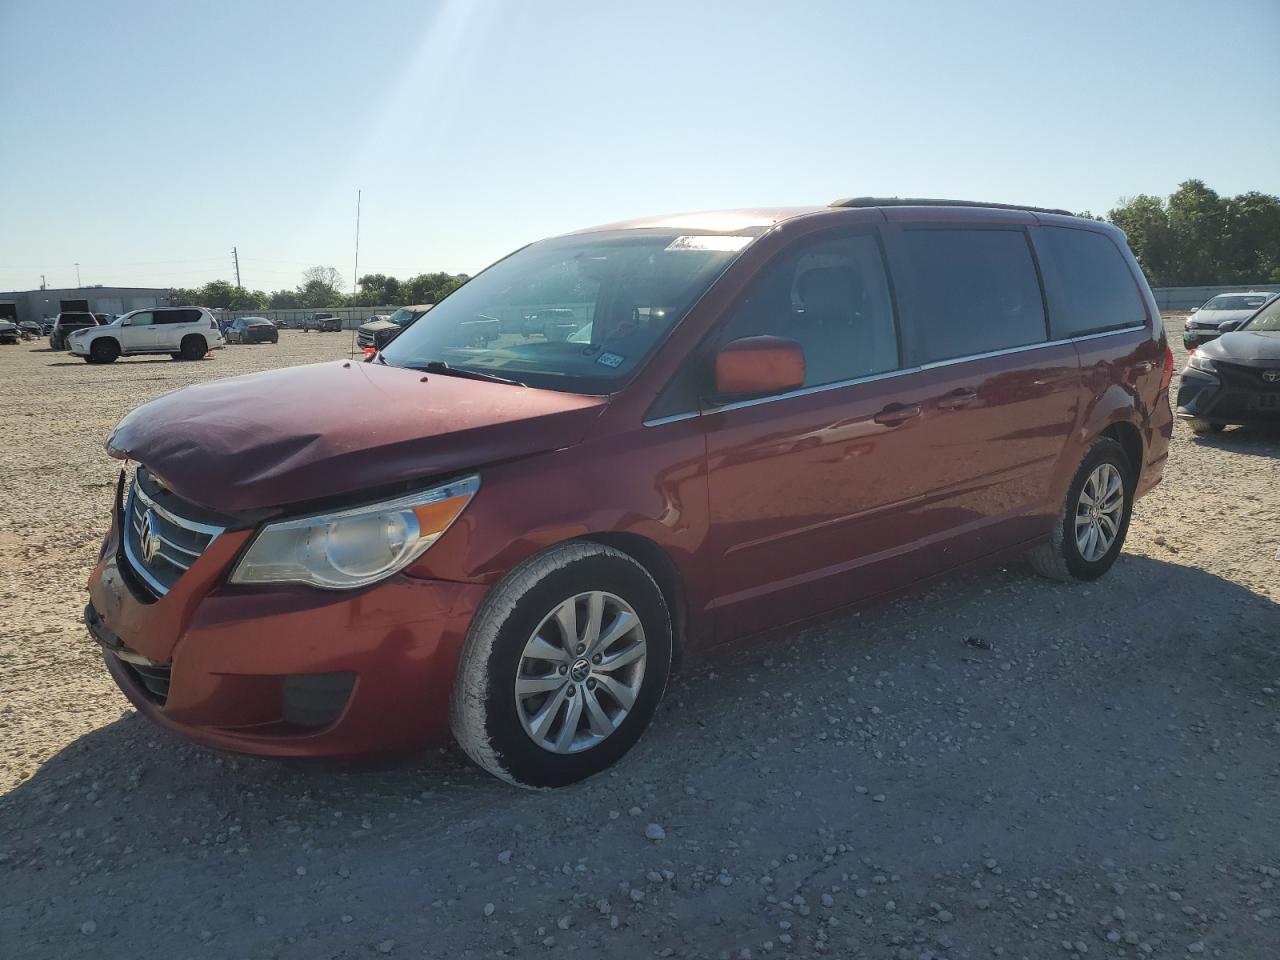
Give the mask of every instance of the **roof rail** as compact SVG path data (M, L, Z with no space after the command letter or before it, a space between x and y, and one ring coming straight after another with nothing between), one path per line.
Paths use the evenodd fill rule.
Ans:
M828 206L832 207L862 208L867 207L931 206L979 208L987 208L1075 216L1071 211L1061 209L1002 203L944 199L939 199L884 197L855 197L835 200Z

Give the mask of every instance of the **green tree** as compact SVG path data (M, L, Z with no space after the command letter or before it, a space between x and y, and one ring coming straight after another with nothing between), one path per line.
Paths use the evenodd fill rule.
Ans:
M1226 282L1280 282L1280 198L1256 192L1251 192L1226 199L1226 224L1221 244L1223 266Z
M443 272L419 274L405 281L401 288L401 301L410 304L438 302L470 278L465 275L453 275Z
M305 307L302 298L296 290L278 290L270 293L267 298L267 304L269 309L295 309Z
M1187 180L1167 200L1166 209L1175 252L1177 283L1187 285L1223 282L1225 273L1230 271L1223 258L1223 237L1226 226L1226 205L1221 197L1199 180Z
M237 289L224 279L207 282L198 292L200 305L213 309L221 308L226 309L231 307Z
M1121 200L1121 205L1108 213L1107 219L1123 231L1150 284L1157 286L1176 284L1177 264L1173 239L1163 201L1157 197L1145 194Z
M330 266L314 266L303 272L303 282L298 286L297 291L304 307L327 307L344 305L345 299L341 293L344 283L338 271Z
M401 283L396 277L381 274L368 274L358 279L359 291L353 298L353 304L372 306L397 304L401 303Z

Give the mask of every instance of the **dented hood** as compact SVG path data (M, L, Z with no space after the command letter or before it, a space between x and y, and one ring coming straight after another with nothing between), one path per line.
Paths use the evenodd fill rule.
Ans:
M106 443L111 456L143 463L176 495L215 511L230 512L263 509L482 467L486 464L569 446L579 442L606 401L600 398L423 373L377 364L339 361L218 380L181 389L141 405L122 420Z

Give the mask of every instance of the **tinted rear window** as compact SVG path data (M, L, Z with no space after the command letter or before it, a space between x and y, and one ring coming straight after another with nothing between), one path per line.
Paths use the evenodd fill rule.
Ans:
M1052 261L1060 285L1059 300L1054 305L1050 323L1052 336L1057 339L1146 324L1146 313L1137 284L1120 250L1107 236L1095 232L1062 227L1043 227L1038 235Z
M155 310L155 322L159 324L172 324L196 322L201 318L201 310L191 308Z
M917 229L904 231L904 244L917 280L916 361L925 363L984 353L1041 342L1046 339L1045 315L1039 280L1024 230Z

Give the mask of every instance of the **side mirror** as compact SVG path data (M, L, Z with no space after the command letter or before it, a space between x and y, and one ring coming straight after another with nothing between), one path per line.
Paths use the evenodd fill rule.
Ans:
M715 389L718 396L727 399L741 399L779 394L802 387L805 381L805 364L803 351L799 343L792 339L763 335L733 340L721 347L715 358Z
M1241 320L1232 320L1230 321L1225 321L1217 326L1220 333L1233 332L1244 322Z
M128 318L122 318L119 322L122 327L125 326L131 325L131 320Z

